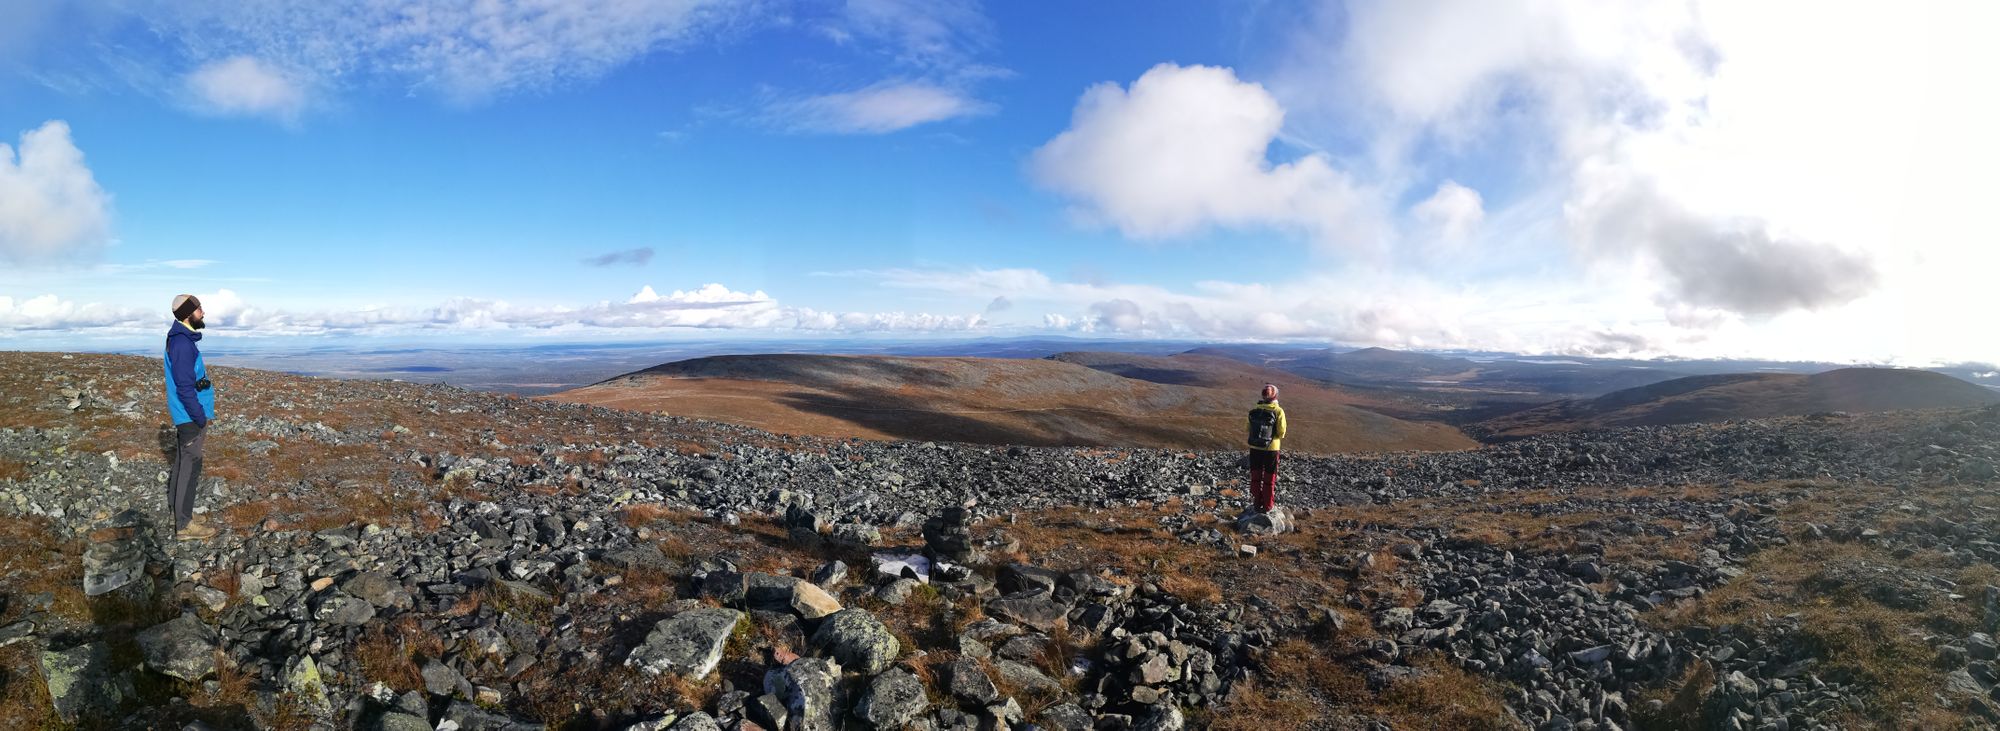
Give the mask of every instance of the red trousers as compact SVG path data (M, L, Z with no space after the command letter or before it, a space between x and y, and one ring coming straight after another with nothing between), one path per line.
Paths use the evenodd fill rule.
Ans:
M1280 456L1279 451L1258 450L1252 449L1249 454L1250 488L1253 509L1267 513L1275 507L1277 473Z

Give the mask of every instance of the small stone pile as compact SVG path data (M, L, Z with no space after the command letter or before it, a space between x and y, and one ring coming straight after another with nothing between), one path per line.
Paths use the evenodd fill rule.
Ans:
M975 561L976 551L970 530L971 520L971 509L961 506L945 508L940 514L925 521L922 530L926 554L935 560L963 564Z

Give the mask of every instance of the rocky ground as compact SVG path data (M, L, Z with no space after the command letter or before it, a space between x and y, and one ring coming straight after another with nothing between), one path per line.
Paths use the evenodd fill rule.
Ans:
M313 380L269 372L215 369L224 416L212 426L202 512L222 533L210 541L174 541L162 533L165 460L156 360L121 357L0 352L0 626L0 727L513 729L1170 728L1988 728L2000 719L1995 467L2000 460L2000 409L1838 416L1551 435L1466 452L1286 457L1280 490L1290 515L1241 523L1237 454L831 440L782 436L710 423L402 383Z

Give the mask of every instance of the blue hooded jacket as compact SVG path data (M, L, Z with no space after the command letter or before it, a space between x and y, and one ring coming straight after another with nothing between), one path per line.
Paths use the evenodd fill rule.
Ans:
M198 389L197 383L206 378L206 369L197 344L202 335L177 321L171 327L166 339L164 363L166 392L169 411L176 426L190 422L202 427L214 416L214 388Z

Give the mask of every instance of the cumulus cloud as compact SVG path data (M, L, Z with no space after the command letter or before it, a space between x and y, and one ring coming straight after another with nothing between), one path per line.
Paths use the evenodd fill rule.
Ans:
M1597 254L1638 255L1655 264L1665 281L1671 318L1681 320L1686 309L1712 308L1753 316L1770 315L1796 309L1811 310L1855 300L1875 287L1879 276L1869 259L1825 244L1775 235L1763 221L1753 219L1733 221L1699 217L1640 181L1625 180L1607 187L1587 185L1568 211L1578 242Z
M653 247L637 247L584 258L582 263L597 267L622 266L642 266L650 262L655 253Z
M0 330L23 331L60 331L131 327L150 322L165 325L170 317L164 314L152 317L138 308L124 307L95 303L79 303L62 299L53 294L45 294L17 301L11 296L0 296Z
M763 117L772 126L792 132L845 134L884 134L924 124L988 113L992 107L955 89L924 81L885 81L859 90L775 101L765 107Z
M0 259L26 263L42 263L92 255L100 251L110 238L110 196L98 185L81 152L73 143L67 123L51 120L36 129L22 133L18 150L0 142Z
M1214 226L1275 228L1300 232L1322 243L1364 247L1380 246L1383 231L1376 194L1336 167L1330 157L1313 152L1286 162L1273 162L1269 152L1283 125L1285 112L1263 86L1241 80L1228 68L1160 64L1125 88L1110 82L1090 87L1075 106L1070 127L1033 153L1029 166L1037 182L1072 199L1085 217L1105 222L1134 238L1157 239L1185 236Z
M1959 57L1985 44L1941 29L1980 25L1969 16L1938 24L1939 17L1991 12L1972 4L1945 4L1907 15L1854 6L1818 16L1813 32L1797 33L1794 7L1681 2L1591 3L1328 2L1295 32L1272 76L1271 85L1308 130L1336 129L1360 138L1386 179L1463 160L1462 151L1482 145L1520 150L1523 169L1548 173L1525 180L1520 200L1547 195L1563 202L1533 215L1506 216L1499 229L1469 197L1446 187L1409 211L1422 232L1523 243L1542 230L1566 235L1580 266L1636 266L1646 271L1664 317L1693 327L1717 321L1691 312L1767 318L1784 312L1826 310L1864 299L1886 285L1881 261L1908 240L1962 240L1964 232L1916 237L1879 221L1899 214L1909 186L1923 187L1955 199L1954 189L1994 187L1940 167L1912 180L1906 170L1927 167L1908 147L1912 119L1991 119L1994 94L1944 80L1989 63ZM1901 50L1858 56L1850 50L1855 36ZM1961 232L1993 228L1966 220ZM1949 107L1918 116L1907 109Z
M199 109L213 114L233 116L264 116L284 122L295 122L307 103L307 95L298 80L250 56L235 56L202 65L187 76L186 82Z
M1484 219L1483 199L1477 191L1450 180L1441 182L1434 194L1411 209L1412 216L1425 226L1430 237L1439 242L1454 244L1465 242L1477 231Z

